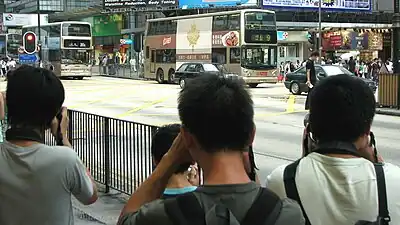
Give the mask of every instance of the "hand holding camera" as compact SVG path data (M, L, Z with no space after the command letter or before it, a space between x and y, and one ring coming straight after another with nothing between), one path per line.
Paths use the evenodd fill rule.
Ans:
M51 124L51 132L55 138L57 143L57 145L70 145L63 142L66 140L68 140L67 135L69 121L68 114L68 110L66 107L62 107L59 112L53 120Z

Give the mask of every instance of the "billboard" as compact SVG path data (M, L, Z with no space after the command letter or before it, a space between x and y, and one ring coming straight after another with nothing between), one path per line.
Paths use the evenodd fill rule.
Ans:
M252 6L257 6L257 0L179 0L179 8L183 9L198 8L223 7Z
M322 0L322 8L325 10L342 10L363 11L371 11L371 0ZM319 0L262 0L263 7L273 7L296 8L300 8L319 9Z
M351 31L331 31L323 33L322 46L324 50L369 50L371 51L382 50L383 46L383 34L379 33L365 32L363 33Z
M151 10L151 9L155 9L159 7L163 8L176 7L178 6L178 0L103 0L104 6L104 7L109 8L127 8L125 7L132 8L141 8Z
M9 26L12 27L30 25L37 25L38 23L38 18L37 14L25 14L7 13L3 13L3 25L7 27ZM48 15L46 14L41 14L40 17L40 21L42 25L48 23Z

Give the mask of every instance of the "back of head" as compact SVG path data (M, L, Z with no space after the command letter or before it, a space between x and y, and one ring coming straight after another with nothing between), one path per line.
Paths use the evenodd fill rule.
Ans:
M12 72L12 76L9 76L7 84L6 101L8 113L8 119L11 125L25 125L37 127L48 127L55 116L60 109L65 99L65 93L63 85L57 76L49 70L27 66L22 66Z
M373 93L367 84L361 79L347 75L337 75L326 78L317 85L315 87L311 93L310 106L310 125L314 136L319 142L334 141L353 142L363 135L369 132L375 113L376 101Z
M151 153L154 160L157 165L161 160L163 156L167 153L172 145L173 142L180 132L181 125L177 124L172 124L170 125L163 126L159 128L158 128L156 132L152 138L151 149ZM186 172L189 168L191 164L190 163L187 163L180 165L177 170L176 173L181 173Z
M253 119L254 115L253 102L249 93L240 82L213 75L205 75L192 79L180 93L178 104L179 115L184 128L190 132L197 139L203 150L210 152L227 149L241 151L248 146L254 130L254 126Z

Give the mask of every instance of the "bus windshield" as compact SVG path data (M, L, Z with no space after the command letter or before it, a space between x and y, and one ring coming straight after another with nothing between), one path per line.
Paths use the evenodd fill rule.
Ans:
M90 25L88 24L78 24L64 23L62 27L62 35L65 36L77 36L90 37L91 35Z
M241 64L243 68L252 69L266 69L275 68L277 65L276 59L277 57L277 47L275 46L258 46L253 45L249 46L242 46L242 57Z
M246 12L244 18L245 16L245 28L248 29L253 29L262 30L270 28L276 26L275 15L276 14L265 12Z
M90 50L71 50L63 49L62 52L61 63L64 64L81 64L90 65Z

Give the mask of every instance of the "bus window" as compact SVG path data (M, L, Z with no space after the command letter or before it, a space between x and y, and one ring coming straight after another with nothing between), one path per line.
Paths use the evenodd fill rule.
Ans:
M167 22L169 21L160 21L159 20L158 25L156 28L156 34L159 35L166 34L167 32L167 25L168 27Z
M226 58L227 48L213 48L212 51L212 63L215 63L226 64Z
M239 64L240 62L240 56L241 58L240 52L240 48L231 48L230 51L230 64Z
M159 63L175 63L176 61L175 54L176 56L176 50L174 49L170 49L166 50L156 50L156 62Z
M79 36L90 37L91 35L90 25L88 24L76 24L64 23L62 26L62 35L65 36Z
M61 26L57 24L58 25L55 25L49 26L50 30L49 31L50 36L48 37L60 37L60 32L61 34L60 29L62 28L60 28Z
M213 19L213 26L212 30L215 31L224 31L229 30L228 27L228 22L227 24L228 16L226 15L222 15L220 16L214 16Z
M147 60L148 59L149 59L150 54L150 50L149 46L146 46L145 56Z
M233 15L228 15L228 26L229 30L240 30L240 14L231 14Z

